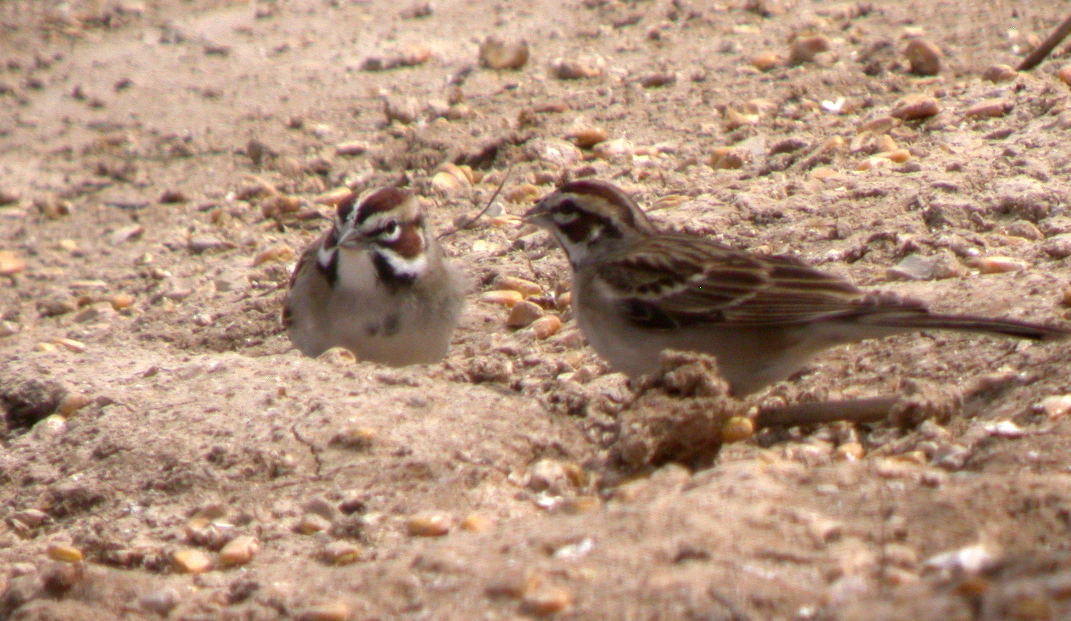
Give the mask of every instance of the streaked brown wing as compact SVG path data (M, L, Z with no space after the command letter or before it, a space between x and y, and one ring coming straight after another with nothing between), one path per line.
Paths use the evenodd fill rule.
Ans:
M597 275L619 293L627 311L636 323L654 328L710 322L743 327L757 327L798 323L875 311L873 302L863 292L844 280L817 270L788 257L764 257L736 250L706 239L683 235L665 234L646 238L611 257L600 266Z

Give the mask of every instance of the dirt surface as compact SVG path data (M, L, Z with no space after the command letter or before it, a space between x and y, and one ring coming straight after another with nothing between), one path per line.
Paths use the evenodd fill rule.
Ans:
M688 362L674 376L680 385L637 394L584 345L563 302L569 271L560 250L515 217L562 181L588 176L611 180L635 195L658 222L759 252L793 254L862 285L920 297L939 310L1063 323L1071 268L1071 90L1056 72L1069 62L1065 48L1029 75L990 67L1015 63L1071 10L1068 2L777 2L438 1L428 5L348 0L296 0L256 4L203 0L75 0L61 5L15 0L0 4L0 203L0 619L507 619L544 616L585 619L1056 619L1071 616L1071 422L1071 346L938 333L906 336L832 350L791 381L744 405L716 398L718 384ZM443 241L473 283L466 314L445 362L394 370L333 355L309 360L291 349L279 323L280 304L295 256L329 224L331 191L404 183L425 198L433 228L445 231L481 209L512 166L491 215ZM763 431L746 441L719 447L721 423L761 402L914 392L931 399L911 423ZM505 327L506 308L480 300L505 275L539 283L536 300L565 324L550 338ZM519 70L481 67L479 45L489 35L528 44L530 58ZM904 52L915 38L940 51L937 75L915 75ZM923 118L893 118L904 97L931 97L913 105Z

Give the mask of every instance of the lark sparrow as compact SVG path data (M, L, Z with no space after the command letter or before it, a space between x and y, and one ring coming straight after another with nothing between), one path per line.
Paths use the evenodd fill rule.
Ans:
M332 229L304 251L292 275L283 311L283 323L293 344L306 355L315 356L334 346L348 348L360 359L398 366L436 362L444 357L460 315L465 287L464 277L446 261L441 246L429 232L417 198L401 188L383 188L362 196L352 194L339 204Z
M583 180L567 184L541 200L524 218L550 231L565 251L573 269L573 303L579 327L593 348L617 369L635 377L657 371L661 350L672 349L712 354L736 396L749 394L794 374L816 354L836 345L924 329L942 329L987 332L1037 340L1067 337L1068 330L1018 321L930 313L922 302L886 293L864 292L841 278L821 272L790 257L757 255L693 235L659 231L629 196L610 183Z

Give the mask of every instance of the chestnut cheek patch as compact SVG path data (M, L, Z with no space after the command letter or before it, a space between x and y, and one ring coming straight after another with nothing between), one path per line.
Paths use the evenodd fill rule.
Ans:
M397 240L385 245L401 257L408 259L413 259L423 252L424 248L424 241L418 226L411 224L406 224L402 226L402 231Z

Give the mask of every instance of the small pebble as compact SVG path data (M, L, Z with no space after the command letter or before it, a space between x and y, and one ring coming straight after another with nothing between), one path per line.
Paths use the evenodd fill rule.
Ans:
M572 599L570 593L565 589L547 586L538 588L524 594L521 603L521 607L524 612L537 616L549 616L564 611L572 605Z
M408 519L406 525L409 536L430 537L439 537L444 536L449 533L451 525L451 520L449 516L441 513L431 513L411 517Z
M940 72L941 58L942 54L939 48L930 42L919 39L911 39L904 50L904 56L908 59L911 73L922 76L935 76Z
M357 545L348 541L333 541L324 546L320 552L320 558L326 563L339 566L351 564L360 559L361 548Z
M92 399L83 393L71 392L64 397L59 406L56 413L65 417L70 417L78 411L92 402Z
M987 99L973 105L966 110L965 116L969 118L992 118L1004 116L1014 108L1013 104L1005 99L994 98L992 99Z
M749 62L754 67L760 71L767 72L776 68L781 64L781 60L779 56L772 52L765 52L752 57Z
M259 550L259 543L253 536L238 536L229 542L220 550L218 559L219 563L222 567L229 567L247 564L250 562Z
M951 571L960 571L970 574L977 574L991 567L999 561L1000 555L991 550L983 544L980 543L938 554L924 561L923 566L930 568Z
M15 322L4 320L0 320L0 338L10 336L16 334L20 331L20 326Z
M1000 83L1015 80L1018 76L1016 70L1010 66L1005 64L996 64L989 67L983 72L982 77L987 80L994 83Z
M565 137L581 149L589 149L602 142L608 140L609 136L608 132L602 128L586 127L573 130Z
M267 262L286 262L291 260L294 256L294 251L288 244L276 244L257 254L252 265L257 266Z
M431 184L434 189L443 194L448 194L457 190L468 184L451 173L444 171L439 171L432 176L431 180Z
M543 308L538 305L528 301L520 301L513 305L506 321L507 326L513 328L525 328L544 315Z
M799 38L794 41L791 47L790 58L790 63L796 65L814 61L816 56L833 48L830 40L823 35L813 35Z
M541 193L540 189L533 185L525 183L510 189L505 195L507 201L514 204L529 203L533 202Z
M336 144L335 149L336 154L349 157L362 155L370 149L369 143L362 141L349 141Z
M518 292L527 297L538 295L542 293L542 286L532 281L512 276L499 276L496 280L493 286L498 290L514 291Z
M601 505L599 498L594 496L584 495L585 496L568 497L562 498L560 503L557 508L567 515L579 515L593 512L598 509Z
M67 422L66 417L58 414L52 414L37 422L33 427L33 433L34 437L40 440L44 440L57 437L63 435L67 429Z
M675 84L677 80L676 74L671 72L658 72L642 75L639 80L640 85L646 88L655 88Z
M428 46L420 44L411 44L405 46L395 57L396 66L406 67L410 67L422 65L430 59L432 55L432 50Z
M407 97L389 96L384 98L383 103L384 114L388 123L396 121L404 125L412 124L419 119L419 103L414 97Z
M732 443L746 440L752 436L754 432L754 423L750 418L743 416L732 416L723 425L721 431L721 440L725 443Z
M898 126L901 121L891 116L882 116L860 124L857 130L858 135L868 132L874 134L883 134Z
M619 162L629 160L633 156L635 149L634 144L624 138L620 138L599 143L592 148L592 153L596 158L612 162Z
M170 189L164 191L158 199L159 202L165 204L170 204L188 202L189 198L182 192L178 190Z
M506 306L511 308L524 299L524 295L518 291L506 290L496 290L482 293L479 299L482 302Z
M135 297L132 295L124 293L113 295L109 300L114 310L119 311L131 307L135 301Z
M328 530L331 526L331 522L325 518L314 513L307 513L294 525L293 530L298 533L305 535L311 535Z
M890 280L895 279L917 280L921 281L933 279L939 257L937 256L925 256L916 254L912 254L907 256L896 265L888 269L886 275Z
M139 237L144 233L144 227L137 225L130 225L116 230L109 234L108 240L111 245L118 245Z
M841 461L860 461L865 455L865 451L863 446L858 442L846 442L838 446L834 452L834 459Z
M715 169L739 169L743 167L744 163L744 158L736 151L727 147L718 147L713 150L710 161L710 165Z
M195 574L203 573L209 570L212 566L212 559L204 552L198 549L186 548L175 551L172 556L172 563L178 570L184 573Z
M12 276L23 271L26 267L26 261L13 252L4 250L0 250L0 276Z
M460 525L460 529L469 532L482 532L486 531L492 527L494 523L492 519L481 513L472 513L465 517Z
M35 528L45 523L49 518L48 514L42 511L35 509L28 509L26 510L17 512L11 515L12 518L31 528Z
M532 322L529 327L533 330L537 338L542 339L548 338L556 333L561 329L562 325L560 317L556 315L545 315Z
M318 195L311 200L314 204L326 205L334 208L355 193L347 187L339 187Z
M905 149L897 149L890 151L879 152L876 156L877 157L883 158L896 163L904 163L911 159L911 153Z
M891 586L900 586L912 584L918 582L919 576L911 571L896 567L886 567L881 572L882 581Z
M58 563L46 568L42 573L43 584L47 592L54 595L59 595L65 593L84 580L86 572L85 567L82 563Z
M1048 238L1042 245L1042 249L1051 256L1062 259L1071 255L1071 234L1063 233Z
M34 199L34 205L47 219L54 220L72 214L73 206L70 201L60 200L50 197L48 198Z
M87 346L83 343L79 341L67 338L59 337L52 339L52 343L74 353L82 353L87 350Z
M1057 73L1058 78L1066 84L1066 85L1071 86L1071 65L1067 65L1060 69Z
M196 254L212 251L217 251L236 247L232 244L212 235L194 235L189 238L188 243L188 247L190 251Z
M1024 271L1030 266L1025 260L1004 256L991 256L978 259L975 264L980 273L985 274L993 274Z
M557 79L567 80L593 78L601 76L605 72L606 62L601 56L591 56L572 59L559 58L551 62L551 69L553 74Z
M357 360L355 354L351 351L342 347L333 347L318 355L316 359L337 366L347 366L356 364Z
M1028 431L1011 421L1007 420L985 423L982 428L988 435L998 437L1015 439L1023 437L1028 434Z
M916 94L904 97L895 104L890 116L903 120L918 120L923 119L937 115L940 111L940 106L936 99L927 95Z
M323 604L307 608L299 612L296 616L298 621L346 621L351 618L351 607L346 603L341 601L337 601L332 603Z
M300 211L302 205L301 200L296 197L283 194L274 194L263 199L259 205L261 213L265 218L278 218L290 214L294 214ZM226 211L218 211L219 217L226 215ZM222 224L224 220L212 220L218 224ZM232 247L225 244L219 247L221 248Z
M479 49L479 61L482 66L496 70L516 70L522 68L527 62L529 58L529 46L524 40L508 42L494 35L490 35L482 42Z
M1034 405L1034 409L1044 413L1051 419L1061 418L1071 412L1071 394L1065 394L1063 395L1054 395L1046 397L1038 403Z
M69 563L76 563L83 561L83 554L79 549L67 544L62 544L54 543L47 546L47 556L52 560Z
M141 607L149 611L166 617L172 609L176 607L179 601L180 595L176 590L170 587L165 587L151 592L141 596L138 600Z
M331 438L331 444L354 450L366 450L371 447L376 437L377 433L375 429L367 427L347 427Z

